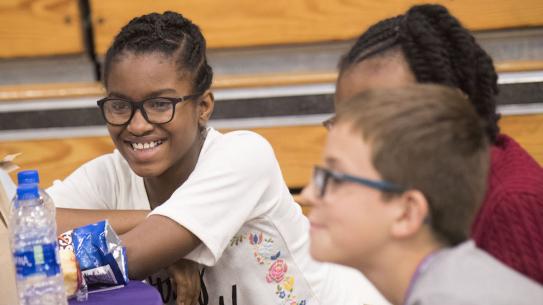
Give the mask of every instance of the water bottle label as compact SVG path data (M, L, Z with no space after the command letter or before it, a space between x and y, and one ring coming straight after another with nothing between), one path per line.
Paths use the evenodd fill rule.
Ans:
M54 276L60 273L60 268L56 243L49 243L51 244L36 245L29 251L16 251L14 254L14 258L16 269L17 277L26 277L38 274L43 274L47 276Z

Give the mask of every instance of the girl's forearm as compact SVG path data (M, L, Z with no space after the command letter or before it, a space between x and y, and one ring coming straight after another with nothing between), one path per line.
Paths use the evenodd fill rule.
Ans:
M198 245L200 241L196 236L182 226L166 217L160 216L147 217L149 210L100 210L78 209L56 208L57 230L59 234L74 228L107 219L115 231L120 237L127 251L130 279L143 279L147 276L161 269L169 266L182 258Z
M102 210L80 209L56 208L57 233L60 234L74 228L107 219L110 224L116 232L120 235L125 233L136 227L140 223L144 221L150 211L146 210Z
M200 244L200 240L193 234L185 228L174 221L166 217L158 215L152 215L134 228L121 236L122 241L127 250L129 277L132 279L143 279L161 269L166 268L182 258Z

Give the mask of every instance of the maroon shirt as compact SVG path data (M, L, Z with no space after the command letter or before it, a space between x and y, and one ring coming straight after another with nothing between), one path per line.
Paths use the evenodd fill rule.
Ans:
M472 228L472 237L480 248L485 250L505 264L543 285L543 169L522 147L511 138L505 135L499 135L496 143L491 149L491 162L487 192L483 203L475 218Z

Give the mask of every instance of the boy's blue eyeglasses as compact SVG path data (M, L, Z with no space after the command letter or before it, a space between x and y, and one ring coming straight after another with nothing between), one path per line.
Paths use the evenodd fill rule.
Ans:
M313 182L315 186L318 196L322 198L325 195L328 184L331 178L337 182L344 181L351 182L367 186L371 188L377 189L384 192L393 193L402 193L406 190L404 188L387 181L372 180L364 178L352 176L347 174L337 172L324 168L320 166L315 166L313 174Z

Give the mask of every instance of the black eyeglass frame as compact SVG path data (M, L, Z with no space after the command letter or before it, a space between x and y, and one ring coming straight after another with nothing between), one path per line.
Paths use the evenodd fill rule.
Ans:
M106 97L101 99L96 102L101 111L103 117L107 124L115 126L123 126L128 125L131 121L136 111L139 110L146 121L151 124L164 124L168 123L172 120L175 115L176 104L199 97L202 94L193 94L189 95L180 97L166 97L160 96L156 97L152 97L139 101L132 101L127 99L115 97ZM143 106L146 101L152 100L158 98L167 100L172 103L172 114L169 120L162 122L158 123L150 121L145 110ZM116 124L109 122L106 116L104 108L104 104L110 100L119 100L123 101L128 102L131 108L131 113L129 117L125 123L120 124Z
M338 181L344 181L351 182L370 187L379 190L383 192L392 193L396 193L400 194L406 191L406 189L393 183L387 181L366 179L366 178L358 177L338 172L325 168L321 166L314 166L313 177L313 181L316 187L317 194L321 199L325 195L328 183L331 177L332 178Z
M336 119L336 116L333 116L327 119L322 122L321 121L322 126L328 130L332 127Z

